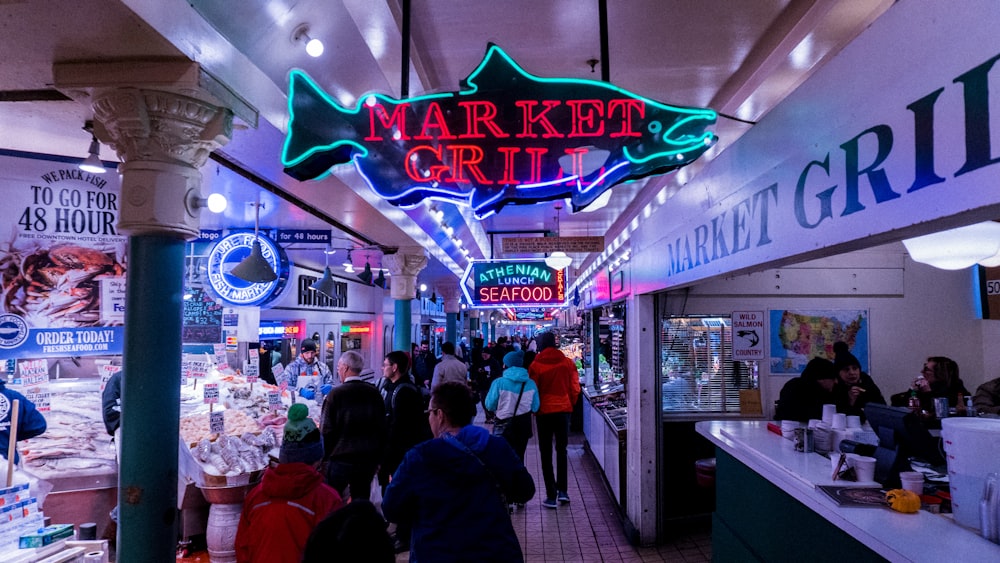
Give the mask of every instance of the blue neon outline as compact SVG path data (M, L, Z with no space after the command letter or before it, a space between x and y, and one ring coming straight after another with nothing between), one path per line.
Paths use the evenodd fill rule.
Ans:
M484 259L471 259L468 264L459 284L468 303L469 308L478 309L493 309L505 307L517 308L522 307L542 308L551 307L566 307L568 304L568 299L561 302L551 303L506 303L502 305L475 305L472 297L468 290L468 280L475 263L499 263L503 262L540 263L553 272L558 271L548 267L544 260L520 259L496 259L492 260ZM567 276L565 267L564 270L564 283ZM566 284L567 290L566 294L570 285Z
M289 74L288 109L289 113L288 134L283 144L281 160L284 167L294 167L319 152L331 151L344 146L354 147L352 160L356 169L375 194L394 205L403 206L394 202L420 191L429 193L421 199L433 198L435 193L451 197L446 201L465 204L471 208L478 221L496 213L496 209L480 215L483 208L503 197L504 190L475 206L471 203L476 190L462 192L423 185L416 185L397 195L387 195L363 172L360 161L368 156L369 150L355 141L341 139L329 144L313 146L294 160L287 160L292 137L292 125L296 118L293 106L296 90L296 77L301 77L305 84L336 112L357 117L370 97L392 107L430 100L439 100L472 95L480 91L476 80L495 55L502 57L512 70L529 80L542 84L585 85L607 90L664 111L688 115L675 123L662 135L660 142L677 147L672 150L656 152L641 159L630 154L628 145L622 144L622 153L625 159L614 166L584 189L578 175L527 185L523 184L514 186L516 192L566 184L576 181L576 195L582 195L601 185L611 172L630 162L634 164L642 164L658 158L665 158L690 151L698 151L700 145L710 147L716 136L708 130L699 137L684 136L676 140L668 138L673 131L696 120L717 121L718 113L709 108L688 108L662 103L605 82L564 77L556 78L540 77L527 72L499 46L490 44L483 59L464 81L469 88L455 92L434 93L398 100L377 92L370 92L359 97L353 109L346 108L337 102L301 69L292 69ZM332 174L330 169L313 179L320 180ZM691 163L694 159L682 158L679 163ZM421 202L417 203L404 207L412 209Z

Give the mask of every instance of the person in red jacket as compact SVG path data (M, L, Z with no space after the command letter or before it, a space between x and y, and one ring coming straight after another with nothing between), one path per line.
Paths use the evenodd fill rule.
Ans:
M546 508L555 509L558 505L571 502L567 492L567 446L570 417L581 390L578 371L574 363L557 348L555 334L546 331L537 337L538 352L529 368L529 375L538 387L540 406L536 414L537 439L546 491L546 496L542 503ZM552 458L553 438L555 442L556 466L554 475Z
M246 496L235 540L236 558L238 563L300 563L308 537L320 521L343 504L336 490L324 483L324 478L317 470L324 453L320 432L308 416L308 408L300 403L290 407L279 457L279 464L267 468L261 482Z

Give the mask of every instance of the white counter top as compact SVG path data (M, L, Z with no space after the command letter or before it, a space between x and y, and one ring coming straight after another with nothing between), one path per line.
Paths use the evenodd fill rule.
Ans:
M814 487L818 485L847 484L833 481L830 460L820 454L795 452L790 441L767 430L767 421L705 421L696 423L696 430L721 449L812 510L880 555L891 561L963 561L1000 561L1000 546L984 539L975 531L956 524L949 515L937 515L922 511L916 514L902 514L887 509L856 507L841 507ZM716 479L725 479L725 475L718 475Z

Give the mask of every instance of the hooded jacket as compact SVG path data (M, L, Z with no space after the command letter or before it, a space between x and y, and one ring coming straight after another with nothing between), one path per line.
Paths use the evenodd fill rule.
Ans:
M540 403L537 386L530 378L526 369L519 367L512 367L505 370L502 378L494 380L485 399L484 405L486 409L494 412L498 418L505 419L518 415L535 412L539 409ZM525 383L523 393L521 394L521 383ZM521 395L519 404L517 398ZM514 410L516 405L517 409L516 414Z
M523 560L521 549L508 512L507 502L525 502L534 496L535 488L532 477L505 440L490 435L486 428L471 425L463 427L455 436L447 435L419 444L408 452L385 492L382 508L387 521L408 523L412 525L410 563L432 562L437 563L476 561L514 562Z
M38 411L35 405L23 395L7 387L4 383L0 380L0 457L6 459L9 447L14 400L19 400L17 432L16 440L20 441L36 437L44 433L47 427L47 423L42 413ZM15 448L15 463L19 462L20 456Z
M311 466L303 463L285 463L267 469L260 484L251 491L245 499L235 539L237 563L299 563L311 531L331 512L341 506L341 498L335 490L324 483L322 475Z
M574 363L557 348L553 347L548 347L539 352L535 357L528 370L531 378L537 385L540 397L540 406L537 412L538 415L554 413L572 412L581 391L579 380L579 373Z

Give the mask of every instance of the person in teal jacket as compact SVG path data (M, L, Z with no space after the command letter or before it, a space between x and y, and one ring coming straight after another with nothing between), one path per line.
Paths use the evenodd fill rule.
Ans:
M532 436L531 414L538 411L540 403L537 385L530 378L527 370L523 368L524 353L519 350L505 354L503 361L505 368L501 377L494 380L484 402L485 409L494 412L498 424L501 420L510 419L501 435L505 438L523 462L528 441Z
M11 432L11 426L13 410L13 404L15 399L19 400L18 415L18 420L16 440L20 441L36 437L44 433L47 427L47 423L43 415L38 411L33 403L21 394L6 387L5 383L0 379L0 457L7 458ZM20 457L15 449L15 463L19 462Z

